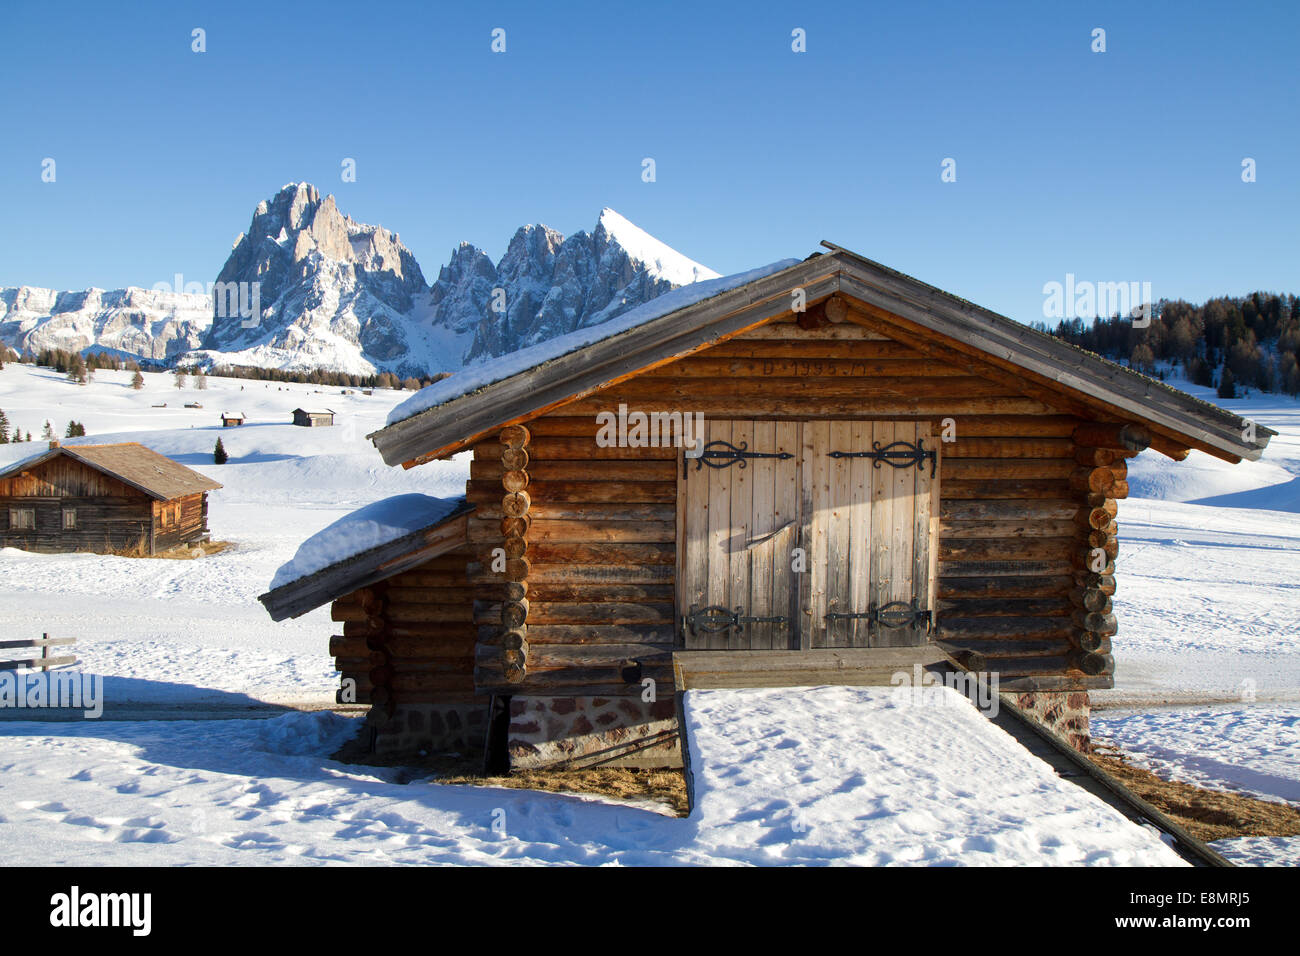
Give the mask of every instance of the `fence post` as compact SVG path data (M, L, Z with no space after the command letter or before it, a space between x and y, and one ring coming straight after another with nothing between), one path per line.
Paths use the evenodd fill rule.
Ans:
M48 633L42 633L42 639L45 643L42 644L41 653L41 657L42 661L47 660L50 655L50 646L48 643ZM42 664L40 668L42 673L48 673L48 665Z

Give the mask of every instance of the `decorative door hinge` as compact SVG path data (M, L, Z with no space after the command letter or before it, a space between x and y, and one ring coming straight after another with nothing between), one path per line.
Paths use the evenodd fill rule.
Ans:
M682 626L693 634L699 633L714 634L732 629L743 630L744 624L769 623L788 623L788 618L782 617L743 616L741 606L732 611L721 605L708 606L701 609L696 605L692 605L689 614L682 616Z
M747 450L747 442L741 442L738 446L726 441L719 439L706 443L699 456L694 456L697 472L705 465L715 469L724 469L738 463L742 469L747 467L747 460L763 458L786 460L793 458L794 454L787 452L753 452ZM683 476L686 477L688 460L693 456L683 455Z
M930 611L918 608L914 602L894 601L878 607L873 605L865 612L828 612L825 616L826 621L866 619L870 624L890 628L914 627L923 628L927 634L932 630L932 615Z
M934 478L937 468L937 451L924 449L923 439L918 439L915 444L901 440L893 442L882 447L878 441L873 441L873 450L848 452L842 451L832 451L828 453L831 458L865 458L873 460L873 468L879 468L882 462L896 468L916 467L922 469L926 460L930 462L930 476Z

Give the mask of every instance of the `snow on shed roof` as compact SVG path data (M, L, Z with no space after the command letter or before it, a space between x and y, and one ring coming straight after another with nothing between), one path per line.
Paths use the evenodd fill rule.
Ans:
M293 558L277 570L266 593L258 597L275 620L297 616L338 597L412 567L458 545L464 533L437 536L432 533L473 510L464 497L441 498L412 493L375 501L341 518L302 542Z
M272 590L375 548L432 526L465 504L464 497L442 499L413 493L373 502L341 518L302 542L293 558L278 569L271 583Z

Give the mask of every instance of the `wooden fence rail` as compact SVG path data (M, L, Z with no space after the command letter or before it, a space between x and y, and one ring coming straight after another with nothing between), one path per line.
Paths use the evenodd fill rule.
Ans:
M76 645L76 638L50 638L48 634L43 634L40 639L0 641L0 657L7 657L4 651L24 651L39 652L39 656L19 659L0 659L0 670L39 669L45 672L53 668L74 665L78 662L76 656L52 656L51 648Z

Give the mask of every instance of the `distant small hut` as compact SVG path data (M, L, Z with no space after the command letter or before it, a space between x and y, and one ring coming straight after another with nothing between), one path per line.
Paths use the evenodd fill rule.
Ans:
M309 411L298 407L293 412L293 424L297 426L312 427L333 426L335 411L327 409L322 411Z
M245 416L242 412L237 415L230 415L222 413L221 418L222 428L242 426L246 420Z
M138 443L62 447L54 440L47 451L0 470L0 546L40 552L96 551L101 552L135 551L152 554L207 538L207 492L222 485Z

